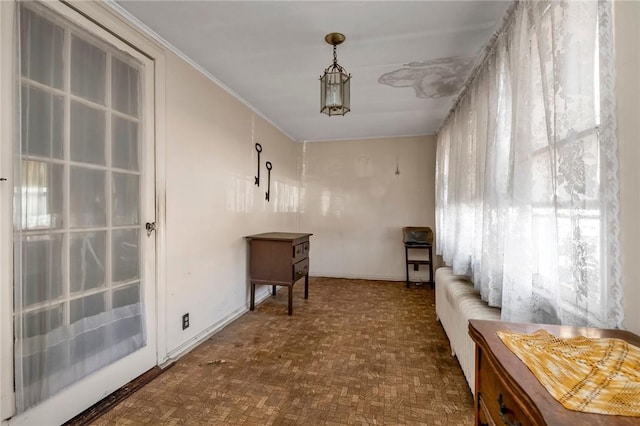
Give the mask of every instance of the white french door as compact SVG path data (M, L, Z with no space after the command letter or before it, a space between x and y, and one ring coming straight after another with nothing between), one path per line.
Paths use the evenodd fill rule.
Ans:
M145 223L155 219L153 91L153 61L61 3L40 4L18 3L17 77L18 121L13 153L14 213L14 345L16 421L42 419L48 422L63 421L156 364L155 233L145 231Z

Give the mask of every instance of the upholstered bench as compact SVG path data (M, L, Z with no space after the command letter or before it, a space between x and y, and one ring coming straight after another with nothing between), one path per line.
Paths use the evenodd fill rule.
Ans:
M474 287L467 277L453 275L451 267L438 268L435 275L436 303L436 314L448 337L452 351L452 356L456 356L471 390L473 394L475 385L475 345L468 333L468 319L500 320L500 308L489 307L487 303L481 300L480 293Z

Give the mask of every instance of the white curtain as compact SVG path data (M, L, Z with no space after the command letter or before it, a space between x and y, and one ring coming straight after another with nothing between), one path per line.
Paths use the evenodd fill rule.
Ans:
M502 308L502 319L507 321L621 327L623 318L619 252L619 221L617 144L615 135L613 53L611 34L611 3L607 1L520 1L513 6L461 98L438 134L437 171L437 251L456 274L470 276L486 302Z
M19 132L16 143L15 169L14 264L15 383L17 412L21 412L95 371L140 348L145 344L143 313L139 214L141 165L139 159L139 65L130 57L49 12L45 7L29 2L28 6L22 3L18 9L19 35Z

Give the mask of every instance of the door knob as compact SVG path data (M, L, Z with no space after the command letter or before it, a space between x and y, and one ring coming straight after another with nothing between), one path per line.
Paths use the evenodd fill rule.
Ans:
M147 222L145 226L145 228L147 232L147 236L150 236L152 232L156 230L156 224L155 222L149 223L151 222Z

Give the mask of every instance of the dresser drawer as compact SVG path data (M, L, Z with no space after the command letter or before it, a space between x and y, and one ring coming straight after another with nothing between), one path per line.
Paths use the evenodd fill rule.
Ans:
M307 241L293 246L293 263L296 263L303 259L307 258L308 257L309 249L309 242Z
M495 426L495 423L491 417L489 412L482 398L480 396L478 399L478 420L477 424L480 426Z
M498 374L491 363L486 357L482 357L482 364L479 371L480 379L479 381L480 385L478 392L478 403L481 410L491 419L485 424L491 424L515 426L518 425L524 426L533 424L513 396L512 392L502 385Z
M309 259L307 258L293 265L293 280L294 282L308 274L309 266Z

